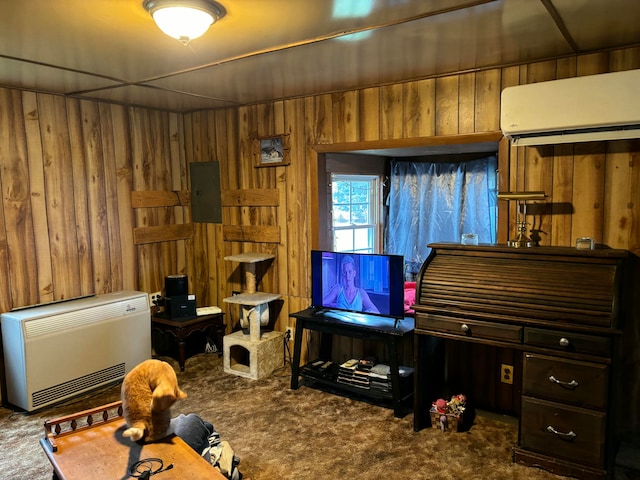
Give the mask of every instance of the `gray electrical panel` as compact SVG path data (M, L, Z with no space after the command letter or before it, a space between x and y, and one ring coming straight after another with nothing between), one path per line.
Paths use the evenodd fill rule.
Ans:
M218 160L208 162L196 162L190 163L191 191L191 199L192 221L200 223L222 223L220 172Z

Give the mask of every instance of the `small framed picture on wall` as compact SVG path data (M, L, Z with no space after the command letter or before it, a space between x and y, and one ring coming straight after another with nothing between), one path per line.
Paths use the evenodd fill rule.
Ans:
M255 139L254 153L256 160L256 167L263 167L289 165L290 164L289 155L289 135L273 135L275 136L259 137Z

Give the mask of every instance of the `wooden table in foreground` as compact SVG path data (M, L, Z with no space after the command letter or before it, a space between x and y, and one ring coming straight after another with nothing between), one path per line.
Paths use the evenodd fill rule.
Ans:
M121 401L57 419L45 422L45 434L40 443L54 470L53 478L63 480L84 480L89 479L116 480L130 478L129 466L140 460L152 458L162 459L164 468L173 463L172 469L159 473L159 479L205 479L224 480L224 476L177 436L170 436L159 442L141 445L122 436L125 426L125 421L122 415Z

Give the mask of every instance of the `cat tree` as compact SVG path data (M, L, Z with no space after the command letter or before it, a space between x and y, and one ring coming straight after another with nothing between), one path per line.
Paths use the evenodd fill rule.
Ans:
M264 261L273 259L276 255L252 252L247 252L225 257L226 261L239 262L244 271L244 282L245 288L243 292L223 299L223 302L240 305L240 324L243 330L225 336L223 340L223 356L225 372L253 379L258 379L270 374L277 368L281 366L284 353L284 333L274 331L262 331L262 327L269 324L269 303L281 298L280 294L257 292L256 264ZM248 356L248 364L240 360Z

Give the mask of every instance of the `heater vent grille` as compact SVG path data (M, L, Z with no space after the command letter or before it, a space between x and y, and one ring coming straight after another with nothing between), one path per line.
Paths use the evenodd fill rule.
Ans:
M32 404L34 408L78 394L99 386L121 379L125 374L125 364L121 363L116 365L100 370L36 392L32 392Z

